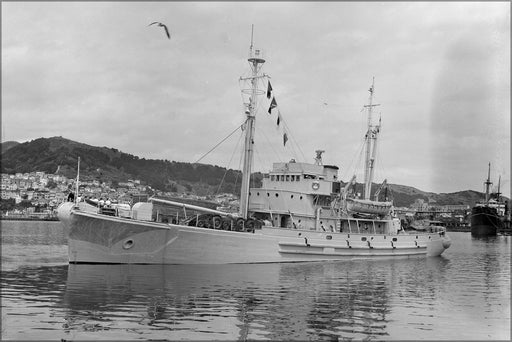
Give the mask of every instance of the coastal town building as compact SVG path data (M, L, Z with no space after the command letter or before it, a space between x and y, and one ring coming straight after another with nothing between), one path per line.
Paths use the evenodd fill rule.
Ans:
M0 173L1 185L1 200L7 200L14 199L16 204L29 202L30 207L21 210L11 211L10 215L19 215L32 216L54 211L60 203L66 201L69 193L76 191L75 179L71 179L64 176L37 171L37 172L10 174ZM154 195L166 197L177 197L203 201L207 200L216 203L220 206L231 207L238 204L236 195L226 193L208 197L191 194L180 194L156 190L136 179L129 179L125 182L119 182L115 186L110 182L101 182L97 180L80 180L79 185L79 191L78 196L83 199L109 199L125 203L134 203L147 200L150 195ZM9 213L2 212L3 217Z

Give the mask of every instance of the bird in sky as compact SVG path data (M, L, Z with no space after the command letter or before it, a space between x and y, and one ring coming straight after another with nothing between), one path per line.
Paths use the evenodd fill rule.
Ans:
M165 32L169 40L171 38L167 27L166 25L159 22L154 22L148 25L149 26L156 24L159 26L164 28L165 30Z

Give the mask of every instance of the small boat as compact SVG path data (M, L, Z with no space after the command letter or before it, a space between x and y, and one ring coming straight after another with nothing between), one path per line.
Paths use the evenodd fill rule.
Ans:
M500 180L498 184L498 191L494 195L494 199L490 192L490 188L492 184L490 177L490 172L491 164L489 163L487 180L484 182L485 188L485 196L484 201L479 202L474 205L471 211L470 220L471 230L471 234L478 237L487 236L493 236L497 235L498 231L504 227L504 223L506 219L508 209L506 203L500 201Z
M399 219L395 217L390 202L369 201L375 156L375 144L380 126L371 123L373 84L370 90L370 104L364 107L368 108L367 155L365 175L366 195L363 201L351 198L350 193L355 177L344 185L338 178L338 166L322 164L322 150L317 150L314 163L290 161L274 163L271 171L264 176L261 188L250 188L254 148L254 130L259 98L266 92L258 86L268 76L260 72L265 61L262 51L253 47L251 38L248 61L252 72L246 79L251 83L249 102L245 104L245 121L243 125L245 138L239 213L234 213L158 198L151 198L146 202L135 203L128 217L86 208L79 202L65 202L58 207L58 216L68 233L69 263L165 264L211 264L297 262L339 260L350 260L354 258L382 258L440 256L452 243L445 231L407 233L402 230ZM269 115L276 102L273 98ZM270 87L268 82L267 97Z
M361 199L349 198L347 200L347 209L351 212L358 213L362 213L383 215L387 215L391 210L393 205L392 202L381 202Z

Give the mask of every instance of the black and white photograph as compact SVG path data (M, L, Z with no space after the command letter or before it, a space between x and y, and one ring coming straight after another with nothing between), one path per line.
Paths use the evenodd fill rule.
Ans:
M2 1L1 6L1 299L1 341L382 341L417 340L509 341L511 337L511 5L509 1L325 1L94 1L88 2Z

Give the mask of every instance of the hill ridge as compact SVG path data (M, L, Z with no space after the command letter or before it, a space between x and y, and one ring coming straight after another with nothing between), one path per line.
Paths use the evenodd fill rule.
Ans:
M80 177L86 179L117 183L132 179L138 179L156 189L175 192L188 192L200 195L208 195L225 192L239 194L241 175L240 171L207 164L196 164L166 160L148 159L122 152L114 148L94 146L78 142L59 136L47 138L38 138L24 143L2 142L2 155L1 172L10 174L20 172L43 171L49 173L57 172L69 178L76 177L78 159L80 155ZM443 193L439 194L423 191L414 187L398 184L389 184L396 207L409 206L419 199L440 205L453 204L472 205L483 198L483 194L473 190L464 190L452 193ZM261 186L262 173L253 173L255 187ZM359 182L356 186L356 191L362 192L362 186ZM9 143L10 147L4 150L4 144ZM378 186L371 186L374 191Z

